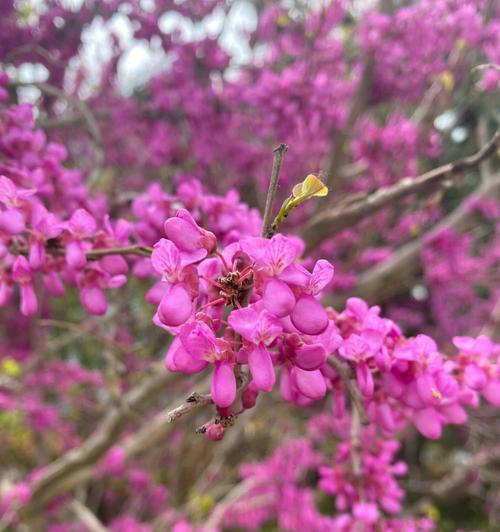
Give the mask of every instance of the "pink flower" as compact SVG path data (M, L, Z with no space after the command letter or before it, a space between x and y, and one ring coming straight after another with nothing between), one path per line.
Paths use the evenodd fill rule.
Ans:
M33 277L31 269L27 259L23 256L19 254L14 263L12 269L12 279L20 285L21 302L20 309L22 314L26 316L31 316L35 314L38 308L36 295L33 282Z
M164 228L167 238L173 242L180 252L185 262L197 262L215 251L216 247L216 238L214 234L198 226L198 225L188 211L184 209L180 209L175 217L168 218L164 224Z

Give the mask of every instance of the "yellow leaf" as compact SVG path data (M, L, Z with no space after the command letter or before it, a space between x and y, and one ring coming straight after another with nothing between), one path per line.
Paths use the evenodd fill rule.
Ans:
M307 199L311 197L325 197L328 193L328 188L324 184L316 175L310 174L306 178L302 183L295 185L292 191L294 198L298 199L303 200Z

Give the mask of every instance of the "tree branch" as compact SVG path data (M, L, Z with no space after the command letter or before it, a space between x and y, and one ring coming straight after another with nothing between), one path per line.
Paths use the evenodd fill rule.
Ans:
M414 178L406 177L390 187L384 187L373 193L361 196L357 194L348 197L335 208L322 212L310 219L303 230L301 236L306 241L307 247L306 251L310 251L324 240L331 237L346 228L352 226L361 220L387 206L395 204L399 200L411 194L422 193L430 193L436 190L445 180L450 179L467 169L474 167L487 158L494 154L500 143L500 130L496 130L495 136L475 154L441 166Z
M366 98L372 83L375 64L373 58L368 58L364 64L357 90L353 98L345 126L342 131L338 131L337 134L332 135L331 143L331 147L326 166L327 182L328 187L331 188L335 185L335 179L339 177L339 168L344 164L346 143L349 139L366 102Z
M118 439L130 418L132 412L160 394L172 376L160 366L152 377L126 393L120 404L111 409L91 436L79 447L70 450L50 464L46 466L32 486L32 495L30 501L19 509L19 513L22 517L33 514L56 496L67 490L67 481L71 478L70 487L77 485L74 480L84 471L86 467L95 464Z
M420 255L426 243L444 229L450 228L458 232L463 232L472 226L477 216L468 210L465 205L461 204L427 233L419 238L411 241L401 247L386 261L373 267L360 275L353 289L346 293L328 297L324 299L324 303L335 308L341 308L349 297L361 296L370 304L379 304L411 288L415 278L421 269ZM494 197L500 195L500 175L496 180L485 183L471 198L476 197Z
M69 504L69 508L75 516L85 527L89 532L107 532L109 529L103 525L92 511L86 506L77 500L75 499Z

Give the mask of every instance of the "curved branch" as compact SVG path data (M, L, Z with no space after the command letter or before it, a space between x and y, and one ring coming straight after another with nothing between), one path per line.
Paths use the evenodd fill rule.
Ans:
M441 166L414 178L408 177L389 187L384 187L373 193L362 195L356 194L347 198L334 208L320 213L312 218L306 225L301 234L307 245L306 251L310 251L317 246L324 240L333 236L348 227L352 226L366 217L386 207L411 194L422 193L431 193L441 186L444 181L450 179L459 174L464 170L475 167L484 160L493 155L500 144L500 130L497 130L494 136L475 154Z
M44 468L32 486L32 495L30 501L19 509L19 514L23 517L31 515L42 507L56 496L66 491L68 479L81 476L86 468L95 464L118 439L135 409L140 408L146 403L160 394L172 376L161 367L151 378L127 392L119 405L112 408L92 435L79 447L70 450Z
M420 255L427 241L444 229L450 228L458 232L464 232L473 225L476 215L468 210L463 203L439 222L436 226L423 236L407 243L401 247L386 261L373 267L360 275L353 289L344 294L338 294L324 299L325 303L336 308L341 308L349 297L361 296L370 304L377 304L382 303L388 299L404 292L410 288L421 269ZM485 182L472 197L494 197L500 195L500 175L495 181Z

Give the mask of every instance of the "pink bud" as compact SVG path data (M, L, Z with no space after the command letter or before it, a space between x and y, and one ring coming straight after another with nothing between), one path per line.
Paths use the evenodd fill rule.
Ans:
M258 395L258 391L253 389L249 387L248 387L243 391L242 396L242 404L243 408L248 409L252 408L255 406L257 399Z
M207 427L205 434L208 439L212 441L218 441L223 439L225 430L223 426L219 424L214 423L210 425Z

